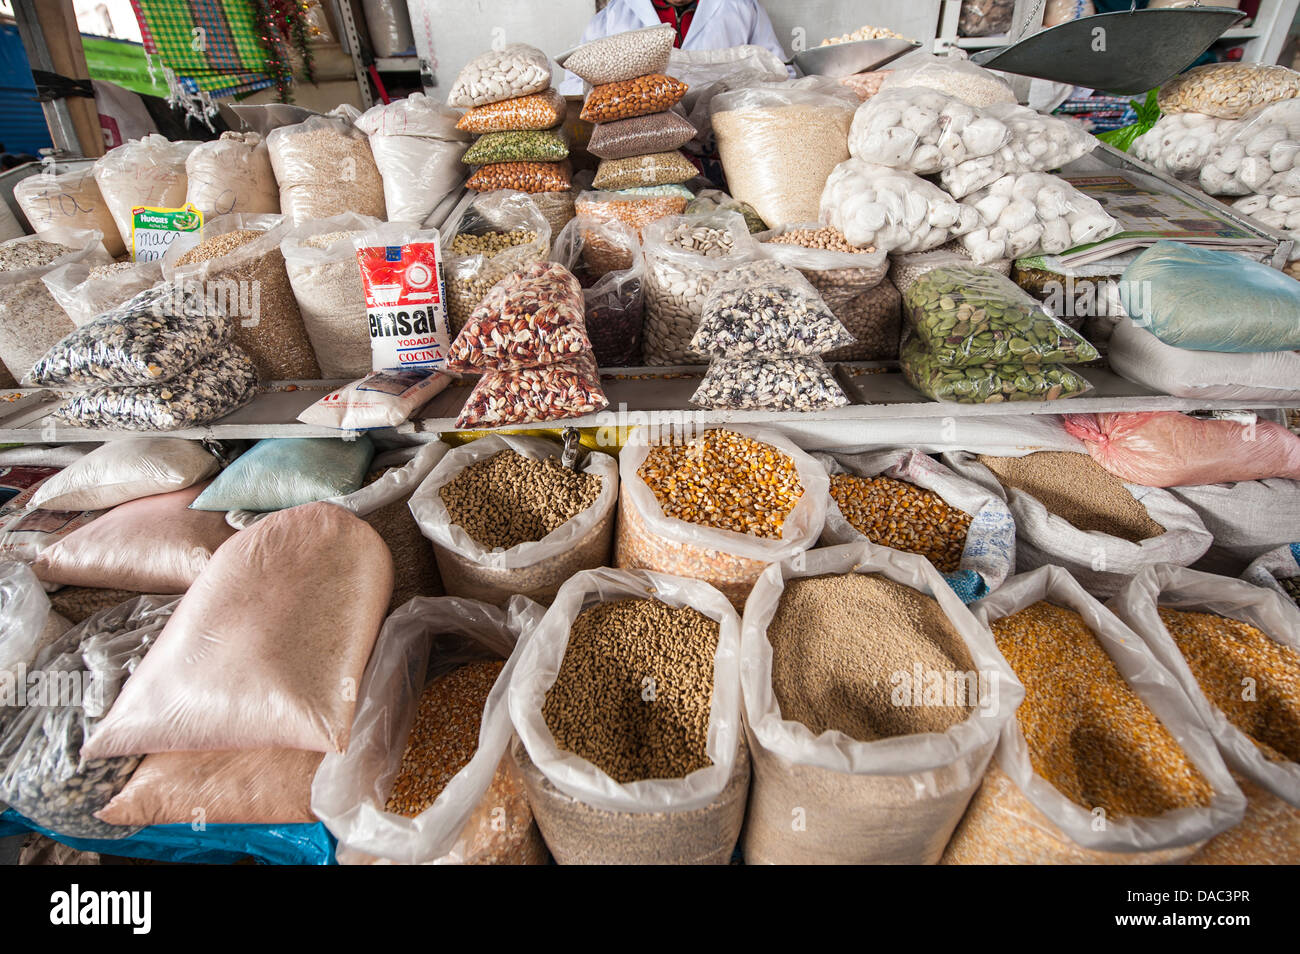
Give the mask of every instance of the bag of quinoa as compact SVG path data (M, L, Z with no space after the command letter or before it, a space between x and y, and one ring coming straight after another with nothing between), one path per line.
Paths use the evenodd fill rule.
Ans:
M658 574L601 569L581 571L566 582L520 652L509 690L509 711L519 739L513 750L539 826L551 852L560 864L607 863L638 864L669 863L728 864L741 828L749 782L749 759L740 732L739 620L726 598L705 583ZM629 682L624 667L646 676Z
M818 549L767 568L747 601L742 625L740 679L754 774L742 847L746 864L933 864L939 859L1024 692L983 628L923 558L862 543ZM897 692L916 665L951 679L951 697L922 701L923 685L908 684L906 696ZM888 724L869 716L873 706L895 709ZM862 687L864 682L893 685L874 699ZM864 613L858 631L845 611L856 604ZM826 701L844 696L857 697L851 708ZM889 602L908 615L890 621ZM804 711L816 730L790 714ZM828 578L792 587L799 579Z
M1164 564L1146 569L1106 606L1135 631L1178 682L1214 738L1248 800L1242 823L1212 839L1189 863L1210 864L1300 864L1300 737L1296 731L1300 702L1283 688L1300 677L1300 610L1285 597L1243 581ZM1160 610L1225 617L1220 624L1205 628L1209 620L1183 617L1188 629L1174 634ZM1279 721L1279 708L1290 713ZM1242 689L1252 685L1258 696ZM1241 629L1242 623L1258 632ZM1241 727L1248 722L1250 734Z
M1048 566L1017 576L971 608L979 622L991 627L998 644L998 621L1038 604L1076 614L1095 640L1097 646L1066 645L1055 621L1029 620L1015 632L1019 658L1035 666L1031 673L1011 659L1011 669L1025 688L1025 701L1001 735L995 758L941 859L942 864L1166 864L1184 862L1212 837L1239 823L1246 803L1223 762L1213 738L1175 678L1162 666L1149 647L1060 567ZM1030 750L1025 731L1033 738L1072 732L1096 742L1080 749ZM1043 774L1044 765L1096 793L1087 807L1073 800ZM1064 706L1083 721L1074 727L1055 724L1067 717ZM1148 814L1136 812L1146 802L1156 809Z
M619 481L617 464L609 455L592 451L580 469L571 472L560 463L561 448L552 441L534 437L489 435L447 452L411 497L410 508L423 533L433 544L443 584L448 595L471 597L502 607L514 593L548 604L564 581L581 569L603 566L609 562Z
M964 603L970 603L988 594L1015 572L1015 523L1005 501L998 495L954 473L933 458L913 448L854 454L814 454L827 470L831 488L821 546L867 541L887 547L891 524L901 523L900 534L916 533L916 548L893 547L927 556ZM923 498L927 492L939 498L919 512L912 500L904 499L897 511L891 505L901 488L889 486L891 482L902 482L918 488L913 493ZM858 523L870 517L879 521L876 532L867 534L846 516L840 502L863 507ZM935 522L946 531L944 539L935 539ZM936 517L933 509L936 504L951 510Z
M447 597L413 600L395 611L384 624L359 688L359 701L347 750L326 755L312 784L312 808L339 840L338 858L344 864L544 864L547 854L506 751L513 734L506 698L517 656L516 645L542 619L542 608L522 597L513 597L506 611L473 600ZM476 726L453 713L478 711Z
M754 426L706 429L689 438L673 428L655 434L639 427L631 432L619 457L621 488L615 564L621 569L642 569L702 580L722 591L739 609L766 565L792 557L816 545L825 521L829 482L823 466L784 437Z

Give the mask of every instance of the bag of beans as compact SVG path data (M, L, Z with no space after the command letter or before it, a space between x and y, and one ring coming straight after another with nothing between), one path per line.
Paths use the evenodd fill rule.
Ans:
M387 219L424 225L444 197L458 188L467 176L460 162L474 136L457 128L460 112L417 92L387 104L379 104L364 113L355 125L368 136L375 163L382 177Z
M1085 456L1067 452L1040 452L999 457L951 451L940 458L954 473L1005 499L1015 521L1016 566L1023 572L1048 564L1066 568L1088 592L1100 597L1113 596L1137 571L1159 562L1188 566L1205 554L1214 539L1195 512L1165 490L1121 481L1097 467Z
M194 147L186 160L187 189L185 202L195 206L204 214L205 220L232 213L256 214L261 213L279 214L280 210L280 194L265 142L257 132L240 133L227 131L222 133L219 139L201 143Z
M1300 479L1300 437L1281 425L1266 421L1254 421L1245 424L1230 420L1202 419L1173 411L1065 415L1064 427L1085 443L1091 456L1106 469L1125 480L1157 487L1183 486L1275 478Z
M661 73L667 68L677 33L670 24L657 24L647 28L622 32L590 41L557 56L556 62L594 86L631 79L651 73Z
M1049 566L1017 576L971 608L979 622L992 628L995 643L1025 691L1024 701L1001 735L994 761L944 853L942 864L1167 864L1184 862L1214 836L1239 823L1246 805L1198 712L1176 680L1141 638L1084 590L1064 568ZM1059 744L1064 737L1077 741L1072 745Z
M874 544L926 556L965 604L987 595L1015 572L1015 523L1003 497L954 473L930 456L912 448L857 454L814 454L830 478L830 497L820 541L823 547L867 540Z
M597 364L590 352L580 352L571 358L539 366L489 371L479 379L457 418L457 429L491 428L514 424L567 420L593 414L606 408L609 402L604 393Z
M1024 692L982 627L924 558L861 543L816 550L766 568L746 604L741 637L741 686L754 774L742 847L746 864L933 864L939 859Z
M680 215L686 212L689 199L683 196L673 194L657 195L643 195L626 192L609 192L583 191L575 198L575 215L579 218L591 222L618 222L634 230L639 238L644 238L643 229L649 224L665 217Z
M596 124L664 112L678 103L686 93L688 86L674 77L659 73L652 73L629 79L595 86L586 99L580 113L580 119Z
M1247 796L1246 814L1241 824L1215 837L1190 862L1205 864L1300 864L1300 699L1285 688L1300 679L1300 609L1287 597L1239 580L1172 566L1148 567L1106 606L1136 632L1181 686Z
M94 177L104 201L114 219L123 246L130 253L132 240L133 211L135 207L180 208L185 204L187 191L186 162L191 151L199 145L196 141L170 141L162 135L152 134L111 149L94 164Z
M447 97L448 104L455 107L470 108L540 92L551 86L551 63L543 51L523 43L509 43L498 49L487 50L470 60L458 75Z
M395 611L384 625L361 683L351 739L345 752L327 754L312 785L312 808L339 840L339 861L348 864L544 864L546 854L520 783L506 753L513 734L506 697L518 655L515 645L542 620L542 608L522 597L514 597L505 611L467 598L416 599Z
M115 308L162 281L162 261L132 263L92 264L77 262L59 266L43 276L42 280L53 298L77 327L81 327L105 312Z
M391 556L374 529L340 507L318 502L278 513L223 544L185 595L146 663L137 668L130 684L82 748L86 759L159 752L253 748L293 748L324 752L345 750L355 707L355 692L390 599L394 575Z
M603 367L633 366L640 363L643 309L644 264L636 234L620 222L584 221L574 218L560 232L551 251L551 259L563 265L576 276L582 286L586 330L597 364Z
M1300 607L1300 543L1292 543L1269 551L1253 560L1241 577L1254 585L1270 589L1284 595Z
M680 149L695 138L697 132L693 124L673 109L652 115L602 123L594 127L587 150L601 159L616 160Z
M483 134L506 131L551 129L563 123L566 108L564 96L554 89L546 89L535 93L474 107L466 111L456 124L457 129L474 134Z
M94 164L60 170L57 164L50 163L45 171L22 179L13 186L14 197L35 233L41 233L57 226L66 226L78 229L100 231L108 254L115 258L125 254L126 248L113 217L94 177Z
M280 189L280 209L292 225L340 214L347 211L387 220L383 179L377 166L366 134L344 116L314 116L301 123L271 130L266 140L274 173Z
M1300 539L1300 481L1281 478L1169 488L1169 492L1196 513L1214 538L1213 544L1195 568L1234 577L1240 575L1251 561L1261 553Z
M471 597L502 607L514 593L548 604L564 581L581 569L604 566L609 562L618 488L618 466L609 455L592 451L579 469L571 470L561 464L561 447L546 439L520 436L488 435L447 452L412 496L410 507L424 535L433 543L443 584L449 595Z
M784 437L759 427L737 426L702 431L689 439L672 428L656 433L638 427L630 433L619 458L621 490L615 564L623 569L644 569L702 580L722 591L738 607L742 608L751 588L768 564L792 557L814 546L823 530L830 484L823 466Z
M724 596L705 583L658 574L601 569L581 571L566 582L520 652L509 687L509 710L519 741L514 750L537 822L552 853L560 864L607 863L640 864L667 863L728 864L740 832L749 781L749 760L740 737L739 620Z

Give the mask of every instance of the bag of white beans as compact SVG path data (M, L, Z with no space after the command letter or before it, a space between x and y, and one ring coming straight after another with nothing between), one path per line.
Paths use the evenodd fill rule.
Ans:
M459 73L447 97L448 106L468 108L502 101L539 92L550 87L552 74L548 57L540 50L524 43L510 43L497 50L488 50L472 59Z

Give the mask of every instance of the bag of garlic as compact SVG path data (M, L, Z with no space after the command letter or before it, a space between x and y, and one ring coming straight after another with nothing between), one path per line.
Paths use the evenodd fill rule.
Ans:
M1119 230L1119 225L1097 200L1084 194L1064 179L1045 173L1008 174L962 200L980 214L981 226L961 236L960 241L977 265L1041 253L1054 254L1110 236Z
M836 167L827 180L821 199L820 220L840 230L850 244L861 247L871 246L889 252L923 251L943 245L950 237L964 234L979 226L979 213L972 207L963 205L937 186L909 172L858 159L849 159Z
M934 173L970 158L990 155L1008 142L1009 132L1005 124L982 114L980 110L955 97L936 90L914 87L883 90L858 108L854 116L848 140L850 154L856 158L924 175Z

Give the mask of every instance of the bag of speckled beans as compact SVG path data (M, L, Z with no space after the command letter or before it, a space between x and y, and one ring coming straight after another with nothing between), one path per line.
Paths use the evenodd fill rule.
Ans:
M272 130L266 140L276 180L280 190L280 210L292 225L349 212L387 220L383 179L377 166L366 134L344 116L313 116L301 123Z
M703 313L704 303L716 280L736 266L757 257L757 247L740 215L733 212L719 212L696 216L670 216L657 220L643 229L642 239L646 268L644 359L647 365L662 366L703 363L702 357L692 352L689 346Z
M1145 569L1106 606L1138 634L1180 685L1216 742L1236 781L1247 797L1246 815L1239 825L1215 837L1188 862L1194 864L1300 864L1300 753L1296 720L1300 702L1280 688L1300 675L1300 612L1287 596L1238 580L1169 565ZM1197 615L1178 619L1187 627L1171 633L1164 612ZM1254 680L1260 694L1258 701L1242 699L1243 681ZM1201 613L1225 618L1217 625ZM1241 623L1258 631L1243 630Z
M1005 502L1000 495L952 472L934 458L915 449L895 449L853 454L813 454L826 469L831 489L820 545L829 546L865 541L888 547L887 536L917 534L911 546L896 548L926 555L965 604L987 595L1015 572L1015 522ZM946 506L965 515L946 514L964 524L958 549L935 528L925 526L934 510L926 508L911 509L913 500L901 500L902 513L891 512L888 489L865 486L873 478L902 482L915 487L918 497L931 492ZM955 563L943 563L942 551L950 552L960 549ZM878 520L870 534L860 529L864 521ZM945 521L944 529L956 533Z
M741 636L741 682L746 729L753 763L753 778L741 848L746 864L932 864L937 862L982 777L999 739L1024 693L990 637L925 558L860 543L821 549L767 568L746 603ZM789 610L814 631L790 634L783 610L791 581L826 575L874 574L933 598L969 658L968 693L943 704L966 706L970 714L940 731L937 726L897 725L894 734L861 741L838 727L816 732L802 722L784 716L774 673L779 676L782 693L805 683L785 667L816 666L815 662L794 658L782 647L779 673L770 628L779 617L783 639L834 640L843 609L824 608L825 618L801 618L815 607L817 596L806 591L798 596L798 610ZM890 663L911 669L911 660L875 661L873 656L860 664L880 666L880 683L901 685ZM922 637L939 638L915 624L918 646ZM863 628L877 621L863 617ZM820 678L809 673L809 685Z
M561 448L550 440L522 436L488 435L448 452L411 497L410 507L423 534L432 542L445 591L451 596L467 596L503 607L514 593L548 604L562 583L579 570L607 565L610 559L618 488L618 466L610 456L593 450L575 472L559 465Z
M739 425L685 434L673 428L656 434L639 427L631 432L618 460L621 483L615 562L620 569L642 569L702 580L722 591L739 609L765 567L815 546L824 525L830 483L821 464L785 438L768 430Z
M994 641L1026 692L1015 717L1002 732L994 760L943 856L941 864L1174 864L1186 862L1210 839L1240 823L1246 804L1221 757L1213 737L1182 688L1143 640L1081 587L1065 569L1049 566L1016 577L970 608L982 624L993 627ZM1104 804L1081 805L1064 794L1043 772L1098 794L1096 798L1168 806L1155 814L1126 813ZM1058 607L1078 615L1097 645L1081 643L1057 627ZM1005 642L996 623L1038 604L1051 614L1008 629ZM1068 731L1070 738L1092 740L1091 745L1070 748L1050 743ZM1028 739L1043 740L1041 750L1031 753ZM1057 727L1058 721L1080 719L1077 725Z
M488 50L471 59L458 75L447 97L448 106L464 108L477 107L544 91L550 87L552 75L549 60L541 50L523 43L510 43L497 50Z
M547 853L506 749L514 736L507 706L507 693L517 656L515 646L542 619L542 608L522 597L512 599L506 612L472 599L416 598L395 611L384 624L358 689L358 702L347 750L326 755L313 781L311 807L339 841L337 855L340 864L545 864ZM439 716L438 709L478 710L474 722Z
M518 738L511 749L544 839L558 864L727 864L731 860L743 819L750 778L749 759L740 726L739 619L723 595L705 583L654 573L598 569L581 572L566 582L520 652L509 690L509 710ZM660 674L633 685L621 674L627 670ZM646 645L657 647L647 659Z
M800 80L738 89L715 96L710 105L711 121L731 196L750 205L769 226L776 227L792 223L817 221L826 180L837 165L849 158L848 135L858 103L857 95L838 83L818 76Z
M602 367L634 366L640 364L643 308L644 265L636 235L622 223L583 222L575 218L558 234L550 258L568 268L583 286L585 327L597 364Z
M1046 565L1063 566L1089 592L1103 599L1118 592L1135 573L1152 564L1190 565L1206 553L1214 539L1194 510L1165 490L1120 481L1082 453L1052 451L1013 457L987 457L962 451L944 452L940 459L950 470L1004 498L1016 522L1016 565L1022 572Z

